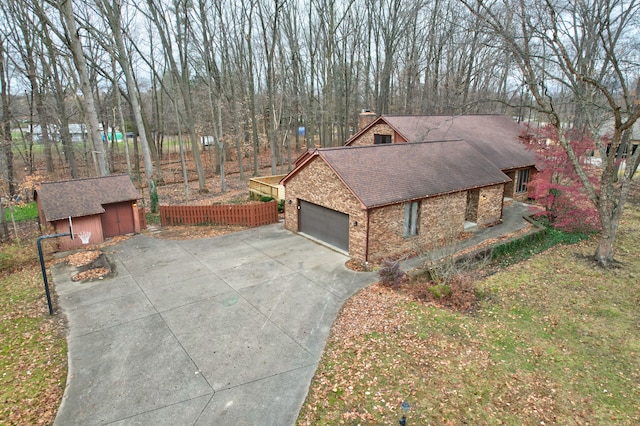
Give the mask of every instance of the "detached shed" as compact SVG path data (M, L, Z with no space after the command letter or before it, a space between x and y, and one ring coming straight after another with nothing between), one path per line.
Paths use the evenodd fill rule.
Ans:
M34 195L38 208L40 223L52 229L54 233L64 233L69 232L69 226L68 217L72 218L75 239L59 239L59 249L63 251L84 246L77 234L91 232L88 244L98 244L114 236L140 232L140 222L138 214L137 201L140 196L130 179L128 175L111 175L102 177L87 178L63 181L43 182Z

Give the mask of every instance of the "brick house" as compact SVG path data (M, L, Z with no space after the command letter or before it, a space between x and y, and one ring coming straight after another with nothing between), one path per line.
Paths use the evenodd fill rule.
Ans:
M360 130L344 144L348 146L356 146L378 144L433 141L458 139L463 140L474 148L483 156L506 174L512 180L505 186L505 196L508 202L512 199L526 201L528 197L527 185L535 172L535 155L527 150L520 139L525 129L505 115L420 116L391 116L387 115L377 116L373 112L366 111L360 114L359 122Z
M281 182L286 187L285 228L294 232L300 232L325 242L346 252L353 258L363 261L376 261L410 252L423 251L449 244L457 238L467 225L488 226L500 222L502 216L504 187L512 180L468 143L462 140L323 148L306 152L296 161L296 166Z
M140 195L127 174L61 181L43 182L33 196L37 202L40 224L53 233L69 233L69 217L72 218L75 239L58 239L59 249L63 251L82 247L83 243L77 235L86 231L91 233L88 244L98 244L113 236L140 232L141 227L137 204Z

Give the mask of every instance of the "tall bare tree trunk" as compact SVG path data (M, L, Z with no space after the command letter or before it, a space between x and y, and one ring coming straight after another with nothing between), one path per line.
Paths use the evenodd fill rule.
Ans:
M66 43L71 51L74 64L78 73L81 85L81 90L83 95L81 100L84 110L85 118L89 127L90 140L92 144L96 167L96 171L99 176L107 176L110 172L108 167L105 149L100 134L99 128L100 128L92 89L90 84L86 61L83 50L73 10L72 0L62 0L58 5L61 16L65 27Z
M0 95L2 106L2 119L0 122L0 172L0 178L4 179L7 183L9 195L13 197L16 193L16 186L15 184L11 129L11 113L9 99L8 81L6 77L6 70L5 66L7 58L4 48L4 40L0 39Z
M123 40L123 36L121 16L121 5L119 0L114 0L112 5L106 0L102 0L103 9L110 26L115 44L116 56L121 69L124 75L130 102L138 131L140 139L146 178L150 195L151 207L151 211L155 214L158 210L158 197L154 175L154 171L146 129L142 114L141 106L138 100L138 89L135 83L130 66L131 62ZM123 128L123 132L127 131Z

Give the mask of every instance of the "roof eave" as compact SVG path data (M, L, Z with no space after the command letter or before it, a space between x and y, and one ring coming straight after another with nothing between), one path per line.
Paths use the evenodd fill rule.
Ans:
M393 205L403 203L410 202L447 195L455 193L493 186L501 184L505 184L512 181L512 179L507 177L506 180L499 181L492 183L480 185L472 186L460 189L453 190L430 194L418 197L416 197L400 200L395 200L391 202L387 202L368 206L364 206L365 210L369 210Z

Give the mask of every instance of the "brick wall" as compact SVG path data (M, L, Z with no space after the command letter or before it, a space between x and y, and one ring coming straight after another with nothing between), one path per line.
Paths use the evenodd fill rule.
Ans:
M352 146L357 146L374 145L374 135L376 134L393 135L393 143L400 142L405 142L404 140L399 138L399 136L394 132L393 128L385 123L380 123L375 125L368 130L350 144Z
M403 237L404 225L404 203L384 207L372 210L370 216L369 260L374 262L387 258L401 255L408 252L415 253L424 252L454 242L463 230L466 206L466 191L442 196L424 199L420 200L420 206L418 228L418 234L410 237Z
M501 184L479 189L478 212L476 222L479 226L486 226L498 223L502 217L502 205L504 194L504 185Z
M504 196L512 199L515 193L515 188L517 176L516 175L516 171L512 170L513 171L504 172L511 180L511 182L507 182L505 185L504 194Z
M364 259L366 235L366 211L362 209L360 203L321 158L317 157L301 170L286 183L285 218L285 228L294 232L298 232L298 200L300 199L348 214L350 223L349 230L349 256L359 259ZM358 225L354 226L355 221Z

